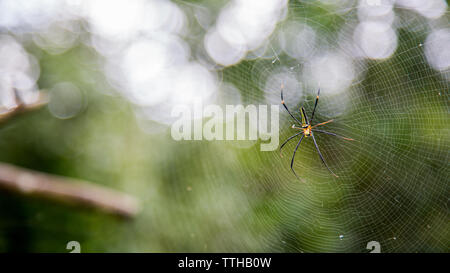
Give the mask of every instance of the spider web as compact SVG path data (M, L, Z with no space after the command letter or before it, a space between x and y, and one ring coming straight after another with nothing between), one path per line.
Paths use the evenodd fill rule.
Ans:
M318 1L289 1L280 12L278 22L259 46L260 37L252 32L244 33L251 37L251 51L227 48L222 40L209 49L206 37L218 40L211 32L223 17L219 16L229 5L224 1L137 1L131 6L128 1L95 1L92 12L79 11L92 37L76 50L78 38L52 40L53 31L33 39L43 50L56 48L56 52L73 49L55 63L52 74L51 65L43 66L39 88L52 87L59 72L72 69L60 65L72 62L91 88L92 111L87 111L85 118L91 126L80 126L61 137L54 132L67 132L65 125L31 127L21 134L5 138L3 154L13 154L28 142L31 148L23 152L30 161L43 161L61 174L104 182L136 195L143 202L143 211L135 222L123 224L92 214L70 211L53 205L6 199L4 205L18 210L2 210L7 217L0 230L14 233L22 225L34 233L28 247L33 251L65 251L67 241L81 240L83 251L222 252L367 252L366 245L372 241L379 242L382 252L448 252L449 240L449 88L449 13L445 1L324 0ZM294 139L284 147L282 159L277 151L262 152L258 141L174 141L167 126L172 102L177 99L189 101L191 94L212 95L220 104L280 105L280 111L280 143L296 132L290 128L294 122L280 104L280 84L285 86L285 102L298 118L302 105L310 117L319 86L322 92L313 123L335 120L320 128L353 139L349 141L318 133L314 135L327 164L340 178L333 177L321 162L311 138L304 139L296 155L294 166L300 180L290 171L290 159L297 143ZM134 126L116 103L102 104L110 94L119 94L133 103L139 115L139 126ZM257 15L262 3L273 5L274 1L231 1L252 4ZM101 56L100 68L92 68L92 56ZM75 1L69 1L69 21L73 19ZM0 237L0 248L5 242L17 243L6 235ZM54 139L63 139L61 147L52 148ZM72 160L74 150L73 145L82 157ZM18 16L10 16L0 23L7 23ZM44 147L34 139L46 140ZM77 35L82 31L76 26L73 32ZM210 54L217 48L221 50L218 55ZM58 30L66 36L65 23L62 29ZM152 134L142 134L142 127ZM250 19L250 29L256 26Z
M263 101L273 105L279 103L280 85L285 84L285 102L300 117L298 110L303 105L310 117L317 89L321 86L321 95L314 123L334 119L333 123L325 125L321 129L356 139L352 142L319 133L315 134L320 149L329 166L340 178L333 178L321 162L310 138L304 139L296 155L294 167L303 182L297 181L289 168L291 156L298 140L290 141L283 149L284 158L280 159L277 153L252 153L252 160L265 166L240 162L247 170L239 170L240 179L250 190L246 190L247 195L258 195L262 191L271 197L263 204L259 204L256 210L269 210L272 217L269 221L266 216L251 216L251 223L259 223L266 236L260 235L271 250L288 251L344 251L365 252L369 241L379 241L383 252L448 251L448 140L448 70L438 71L431 67L424 53L433 41L425 40L433 28L431 23L410 9L399 5L394 6L395 20L392 24L398 42L391 56L377 60L361 57L361 49L353 45L355 29L359 22L357 2L339 1L344 7L317 1L295 1L290 3L286 18L271 37L258 57L223 70L223 82L232 83L239 89L243 102L250 104ZM345 70L350 70L351 79L339 78L330 80L311 71L318 69L327 70L327 65L335 65L319 58L315 63L314 58L322 55L337 59L341 64L326 75L332 77L335 69L344 70L341 77L347 77ZM291 50L285 43L294 38L289 33L283 37L283 30L293 26L301 29L307 40L300 41L303 48ZM295 121L284 111L280 120L280 143L296 132L289 127ZM448 29L448 10L442 25ZM310 41L307 31L316 33Z

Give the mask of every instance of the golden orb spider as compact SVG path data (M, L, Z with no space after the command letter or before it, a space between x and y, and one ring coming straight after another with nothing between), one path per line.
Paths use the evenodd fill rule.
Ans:
M299 133L295 134L287 139L280 147L280 156L282 156L281 151L284 146L292 139L300 135L301 137L297 144L293 153L290 166L293 173L298 178L296 173L293 168L293 166L295 155L303 139L311 136L313 140L314 144L319 156L323 163L330 172L336 177L338 177L328 166L325 161L322 155L318 146L313 132L317 132L330 135L339 137L343 139L352 141L353 139L345 137L329 132L322 130L314 129L319 126L324 125L333 121L332 119L312 126L311 124L313 120L316 108L318 104L320 92L320 87L316 97L315 104L311 116L311 121L306 114L304 107L301 107L301 122L292 114L286 105L283 96L283 89L284 87L282 83L281 88L281 102L286 110L290 115L298 124L301 127L296 127L294 123L291 128L297 130L301 130Z

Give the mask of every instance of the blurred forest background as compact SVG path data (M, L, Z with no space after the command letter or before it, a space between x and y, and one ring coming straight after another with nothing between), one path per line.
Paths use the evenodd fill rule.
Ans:
M32 1L0 0L0 162L29 170L81 180L131 196L139 203L139 210L132 206L130 215L122 217L104 210L89 208L79 202L63 202L35 194L32 179L8 178L6 169L0 168L0 252L70 252L66 248L68 241L79 241L82 252L367 252L366 246L369 241L379 241L382 252L448 252L450 239L449 212L449 126L450 34L448 2L440 0L326 0L314 1L260 0L206 1L122 0L106 1L58 0ZM318 86L322 91L315 122L336 119L326 130L354 138L352 143L326 136L316 136L327 163L341 177L333 178L322 165L311 141L304 141L297 155L294 166L302 181L297 180L289 168L291 154L296 144L293 140L284 149L283 159L277 151L260 152L260 141L174 141L170 135L171 111L176 104L194 105L195 98L201 98L203 104L279 104L280 84L286 85L286 103L297 112L302 105L311 113ZM289 116L280 111L280 143L293 133ZM41 107L22 111L41 101ZM89 198L101 198L102 190ZM19 186L4 186L5 180Z

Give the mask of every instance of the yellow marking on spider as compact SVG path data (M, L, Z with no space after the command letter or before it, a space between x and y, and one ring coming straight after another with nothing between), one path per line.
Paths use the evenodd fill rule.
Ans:
M303 130L303 132L302 132L305 136L306 137L310 136L312 131L312 129L311 125L307 125L309 126L303 128L301 127L296 127L294 123L291 127L293 129L299 130Z
M305 136L306 137L307 137L311 135L311 129L312 129L311 125L307 125L309 126L305 128L303 128L303 133Z
M303 108L300 109L302 123L302 127L305 127L306 125L306 119Z

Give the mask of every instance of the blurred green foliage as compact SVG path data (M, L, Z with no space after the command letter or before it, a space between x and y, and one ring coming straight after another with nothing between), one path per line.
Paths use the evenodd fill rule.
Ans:
M126 221L98 212L0 191L0 252L68 252L65 245L70 241L80 241L82 252L214 252L240 251L261 252L281 251L330 252L365 252L366 243L373 240L381 242L382 251L407 252L447 252L449 239L448 204L448 164L449 154L448 83L429 67L418 44L423 42L425 34L399 29L399 47L393 57L384 61L369 61L362 82L352 86L353 108L340 118L358 138L357 144L336 143L335 139L323 137L319 140L331 166L342 166L340 159L347 164L340 172L344 178L337 182L322 173L322 166L311 143L304 144L296 163L307 183L298 182L289 170L290 153L294 144L285 148L285 158L280 159L278 152L260 152L258 144L242 150L234 142L174 142L169 129L157 134L147 134L140 127L141 122L134 116L134 106L121 97L109 95L98 87L105 80L97 67L91 65L90 58L99 58L92 49L80 45L61 55L49 55L32 45L27 46L28 51L38 56L41 69L40 88L45 89L63 81L73 82L82 90L85 104L82 112L74 118L62 120L52 116L46 108L19 116L0 127L0 160L35 170L87 180L135 195L143 202L143 209L136 219ZM269 64L272 60L248 60L222 70L223 80L232 83L241 90L244 103L258 103L264 95L255 79L253 65L262 61ZM345 19L341 16L327 16L327 6L295 4L291 16L319 22L322 29L334 33L340 29ZM287 116L282 115L280 141L289 136ZM330 126L330 131L339 130L339 124ZM327 152L327 147L336 152Z

